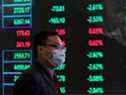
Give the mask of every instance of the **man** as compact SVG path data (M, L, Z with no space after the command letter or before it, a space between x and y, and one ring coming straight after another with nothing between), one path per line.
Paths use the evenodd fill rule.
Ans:
M53 79L54 79L55 73L53 69L53 68L58 66L64 63L65 61L65 55L66 49L63 41L61 37L55 32L41 31L43 32L41 32L35 36L34 43L33 41L34 47L35 63L33 63L33 64L29 70L23 73L21 77L18 79L14 88L14 95L56 95L57 91L55 91L54 86L55 83Z

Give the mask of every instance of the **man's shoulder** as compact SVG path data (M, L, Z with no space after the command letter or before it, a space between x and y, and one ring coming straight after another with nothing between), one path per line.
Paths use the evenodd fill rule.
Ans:
M36 70L38 69L33 66L30 66L32 67L22 73L22 76L25 78L31 78L36 79L36 77L40 77L41 76L41 72L38 70Z
M36 63L33 63L30 68L23 72L22 75L26 76L24 75L32 76L36 75L37 73L37 75L41 73L42 73L38 67L37 68Z
M17 80L16 83L16 85L31 84L40 84L42 78L41 77L39 73L39 72L36 71L32 69L30 69L28 70L23 72Z
M50 78L47 76L49 76L47 72L44 68L42 68L38 65L34 63L35 64L31 66L28 70L24 71L17 81L24 82L33 82L40 85L42 82L43 84L44 78Z

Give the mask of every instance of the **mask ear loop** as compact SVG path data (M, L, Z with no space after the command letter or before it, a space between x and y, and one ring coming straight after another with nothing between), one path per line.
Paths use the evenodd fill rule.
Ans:
M49 57L50 60L53 56L50 52Z

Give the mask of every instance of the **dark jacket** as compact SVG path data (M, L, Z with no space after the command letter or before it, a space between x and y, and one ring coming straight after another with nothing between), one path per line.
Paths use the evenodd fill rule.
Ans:
M14 91L13 95L56 95L56 92L54 88L54 82L47 70L47 69L41 66L40 64L36 63L32 66L31 70L27 71L21 75L21 77L17 80L15 85L14 88L13 93Z

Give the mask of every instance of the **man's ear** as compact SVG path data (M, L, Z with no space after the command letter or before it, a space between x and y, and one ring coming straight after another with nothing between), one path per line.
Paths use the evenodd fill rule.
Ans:
M42 46L38 46L37 48L38 56L40 59L45 58L43 59L49 60L50 56L51 58L50 54L51 56L50 52L46 47Z
M37 48L37 52L43 54L50 53L48 49L46 47L42 46L38 46Z
M44 47L42 46L38 46L37 49L38 53L39 52L43 51Z

